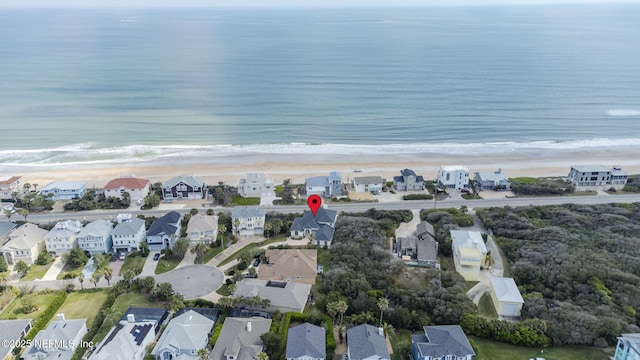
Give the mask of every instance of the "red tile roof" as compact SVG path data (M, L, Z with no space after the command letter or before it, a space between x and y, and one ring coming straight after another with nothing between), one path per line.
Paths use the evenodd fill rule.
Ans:
M0 181L0 185L8 185L12 184L21 178L20 176L14 176L6 180Z
M123 187L133 189L140 189L146 187L150 180L135 178L118 178L110 181L104 187L105 190L116 189Z

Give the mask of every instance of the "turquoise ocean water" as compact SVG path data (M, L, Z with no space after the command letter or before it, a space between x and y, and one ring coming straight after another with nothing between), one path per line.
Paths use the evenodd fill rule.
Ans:
M355 154L440 152L445 153L506 153L519 149L565 149L627 145L640 146L640 5L574 5L560 6L309 9L39 10L0 10L0 165L105 162L115 159L151 159L166 156L204 156L251 153L300 153Z

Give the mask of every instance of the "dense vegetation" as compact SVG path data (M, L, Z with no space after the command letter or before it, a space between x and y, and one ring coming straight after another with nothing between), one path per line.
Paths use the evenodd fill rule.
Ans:
M636 193L640 192L640 175L629 175L628 179L626 184L622 190L626 192L636 192Z
M610 204L589 206L585 205L566 204L557 206L485 209L477 212L485 225L493 230L498 242L512 265L512 274L520 288L525 301L522 313L524 318L540 318L547 322L548 329L547 334L555 345L580 344L603 346L615 344L617 336L624 332L639 332L637 310L640 306L640 249L637 245L640 239L640 204Z
M541 178L520 177L516 178L510 178L511 185L511 189L515 195L520 196L524 195L535 196L561 195L573 192L571 184L565 182L558 178Z
M81 198L75 199L64 205L64 210L71 210L75 211L101 209L125 209L129 207L130 203L130 197L129 193L125 192L122 200L114 197L107 197L103 194L97 194L95 189L88 189Z

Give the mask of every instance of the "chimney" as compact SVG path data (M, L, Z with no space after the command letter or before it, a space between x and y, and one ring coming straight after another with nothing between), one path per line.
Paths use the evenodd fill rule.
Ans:
M64 313L58 313L56 319L56 320L61 321L65 321L65 318Z
M133 323L135 322L135 318L134 314L127 314L127 320L129 323Z
M251 324L252 326L251 322L247 322L247 323L246 327L248 332L251 332Z
M384 333L384 329L382 327L378 327L378 332L380 336L385 337Z

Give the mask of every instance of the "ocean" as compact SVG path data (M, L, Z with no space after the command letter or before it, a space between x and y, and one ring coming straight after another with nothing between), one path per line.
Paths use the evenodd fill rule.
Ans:
M240 154L411 154L418 153L475 154L508 153L518 151L640 146L640 5L600 5L552 5L547 6L301 9L261 8L58 10L0 10L0 129L0 166L34 166L119 161L144 161L169 156L210 157Z

